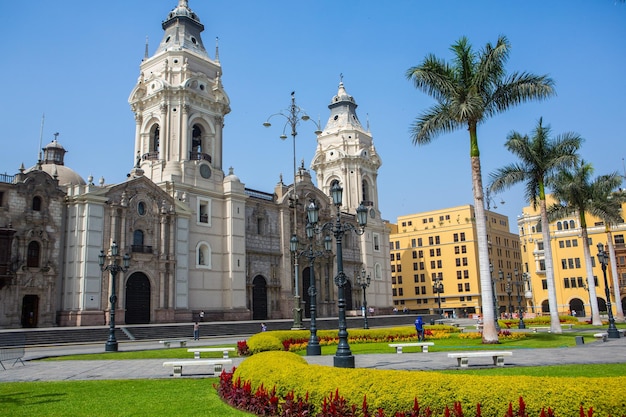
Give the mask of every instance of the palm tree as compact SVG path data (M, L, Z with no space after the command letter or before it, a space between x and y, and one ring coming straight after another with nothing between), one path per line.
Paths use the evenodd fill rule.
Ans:
M412 139L414 144L425 145L431 142L437 135L464 128L468 129L469 135L471 170L478 246L483 319L483 343L498 343L498 333L494 322L495 315L491 301L493 297L491 282L482 178L477 132L477 126L488 118L523 102L547 98L554 95L553 81L548 77L530 74L525 72L506 74L505 65L508 59L510 46L505 36L500 36L494 46L488 42L484 49L478 52L474 51L467 38L461 37L451 48L454 58L451 64L447 63L431 54L427 56L421 64L407 70L406 75L416 87L435 99L437 103L420 115L412 125Z
M546 195L546 187L553 175L560 169L570 167L578 160L577 152L583 139L577 133L565 133L554 138L550 139L550 126L543 126L541 117L531 138L513 131L508 137L505 146L508 150L519 158L519 162L511 164L501 168L490 174L491 182L490 191L497 192L521 182L525 182L525 197L535 209L538 204L540 212L544 245L545 265L549 307L551 319L551 333L562 333L559 318L556 291L547 212Z
M573 215L577 215L580 223L581 233L591 307L593 325L602 325L599 312L589 244L586 217L587 213L611 223L617 223L621 221L620 211L614 208L622 206L614 204L606 205L607 195L621 184L622 178L618 173L614 173L597 177L594 181L589 180L594 171L592 165L581 161L572 169L559 171L555 179L553 196L557 202L548 208L548 219L552 221Z

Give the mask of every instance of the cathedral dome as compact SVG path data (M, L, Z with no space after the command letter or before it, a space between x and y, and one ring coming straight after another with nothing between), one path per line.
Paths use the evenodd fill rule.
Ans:
M82 185L86 184L83 178L72 169L64 165L64 156L67 151L65 149L55 138L42 149L44 152L44 159L41 164L30 168L27 172L28 172L40 169L54 178L56 176L61 186Z
M188 4L188 0L179 0L178 6L173 9L168 15L167 19L169 20L178 17L187 17L196 21L200 22L199 17L189 8Z

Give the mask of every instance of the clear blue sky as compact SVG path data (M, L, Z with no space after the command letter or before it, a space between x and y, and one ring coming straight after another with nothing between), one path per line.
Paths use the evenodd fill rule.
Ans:
M443 135L427 146L413 146L408 131L414 118L433 103L429 97L414 88L404 75L408 68L421 62L428 53L450 60L449 46L465 35L477 49L505 34L513 47L507 69L550 75L555 80L558 96L546 102L523 104L482 124L478 130L484 178L497 168L514 160L502 145L511 130L529 134L541 116L556 134L572 130L586 138L581 155L594 165L596 175L617 171L624 175L626 103L626 4L615 0L495 1L329 1L189 0L189 5L206 25L202 37L212 58L216 36L219 40L224 86L231 99L232 110L224 122L224 168L231 166L248 188L271 192L283 172L286 182L292 182L293 156L291 139L281 142L282 126L262 127L268 115L288 108L291 91L296 91L297 103L314 118L326 123L329 104L343 73L345 87L359 105L357 112L363 124L369 121L376 147L383 160L378 179L380 206L383 217L393 222L400 215L472 203L468 135L465 130ZM107 183L123 181L133 165L134 121L127 99L138 77L147 35L152 55L163 35L161 23L178 0L124 0L96 1L0 0L4 18L0 30L5 47L0 64L0 78L4 81L0 111L1 150L0 172L15 174L22 162L28 167L36 164L42 116L44 112L43 146L59 131L59 141L68 151L65 163L84 177L105 178ZM525 202L519 187L496 196L498 211L509 216L513 231ZM297 160L309 167L316 146L313 123L302 123L297 140Z

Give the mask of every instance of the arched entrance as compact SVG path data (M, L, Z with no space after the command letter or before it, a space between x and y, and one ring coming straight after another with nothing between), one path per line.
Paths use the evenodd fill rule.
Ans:
M607 304L605 299L600 297L597 297L598 308L600 313L603 314L607 314Z
M253 320L264 320L268 318L267 299L267 284L265 278L259 275L254 278L253 283L252 305L253 315Z
M571 314L576 316L579 317L584 317L586 316L585 311L584 302L577 298L575 298L570 301L570 308Z
M150 303L151 287L150 282L147 276L139 271L131 275L127 281L126 286L126 296L125 294L126 303L125 310L126 308L125 321L126 324L145 324L150 323Z
M548 300L544 300L541 304L541 313L549 313L550 311L549 305L549 301Z
M21 323L22 327L27 328L32 328L37 327L39 296L35 295L25 295L23 298L22 306Z
M309 289L311 284L311 270L309 266L303 270L302 303L302 307L304 310L304 317L310 318L310 305L311 297L309 293Z

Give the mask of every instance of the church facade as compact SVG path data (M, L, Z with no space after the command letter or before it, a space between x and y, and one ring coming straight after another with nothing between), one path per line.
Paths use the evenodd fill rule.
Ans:
M307 318L312 280L316 283L318 316L325 317L337 315L336 260L333 254L317 257L311 263L290 250L290 241L295 233L300 243L321 247L323 235L308 242L306 235L306 203L313 201L320 207L320 222L328 222L336 217L329 195L331 186L337 183L345 189L341 213L342 221L355 223L355 209L362 203L368 207L368 225L363 234L346 233L343 240L344 271L349 278L346 291L347 310L360 309L362 294L354 279L363 270L372 277L368 293L368 304L382 311L392 308L388 233L378 209L377 174L382 162L375 149L371 135L358 121L355 99L347 93L342 81L329 106L330 116L324 129L318 134L317 149L312 165L318 185L314 185L309 170L299 167L294 184L284 184L281 178L272 191L249 190L231 169L225 172L222 152L224 119L230 111L230 100L221 82L222 72L217 49L211 58L200 37L204 26L185 0L181 0L162 23L164 36L152 57L147 52L140 66L140 76L128 99L136 122L133 153L136 161L125 182L114 184L84 180L65 165L65 150L56 139L46 147L43 160L11 177L0 178L0 307L0 327L83 326L108 324L110 296L117 296L116 320L118 324L166 323L196 320L202 310L205 321L293 318L296 291ZM113 262L108 249L115 243L131 258L129 269L117 275L116 294L112 294L111 274L102 271L98 262L100 253L105 252L107 264Z

